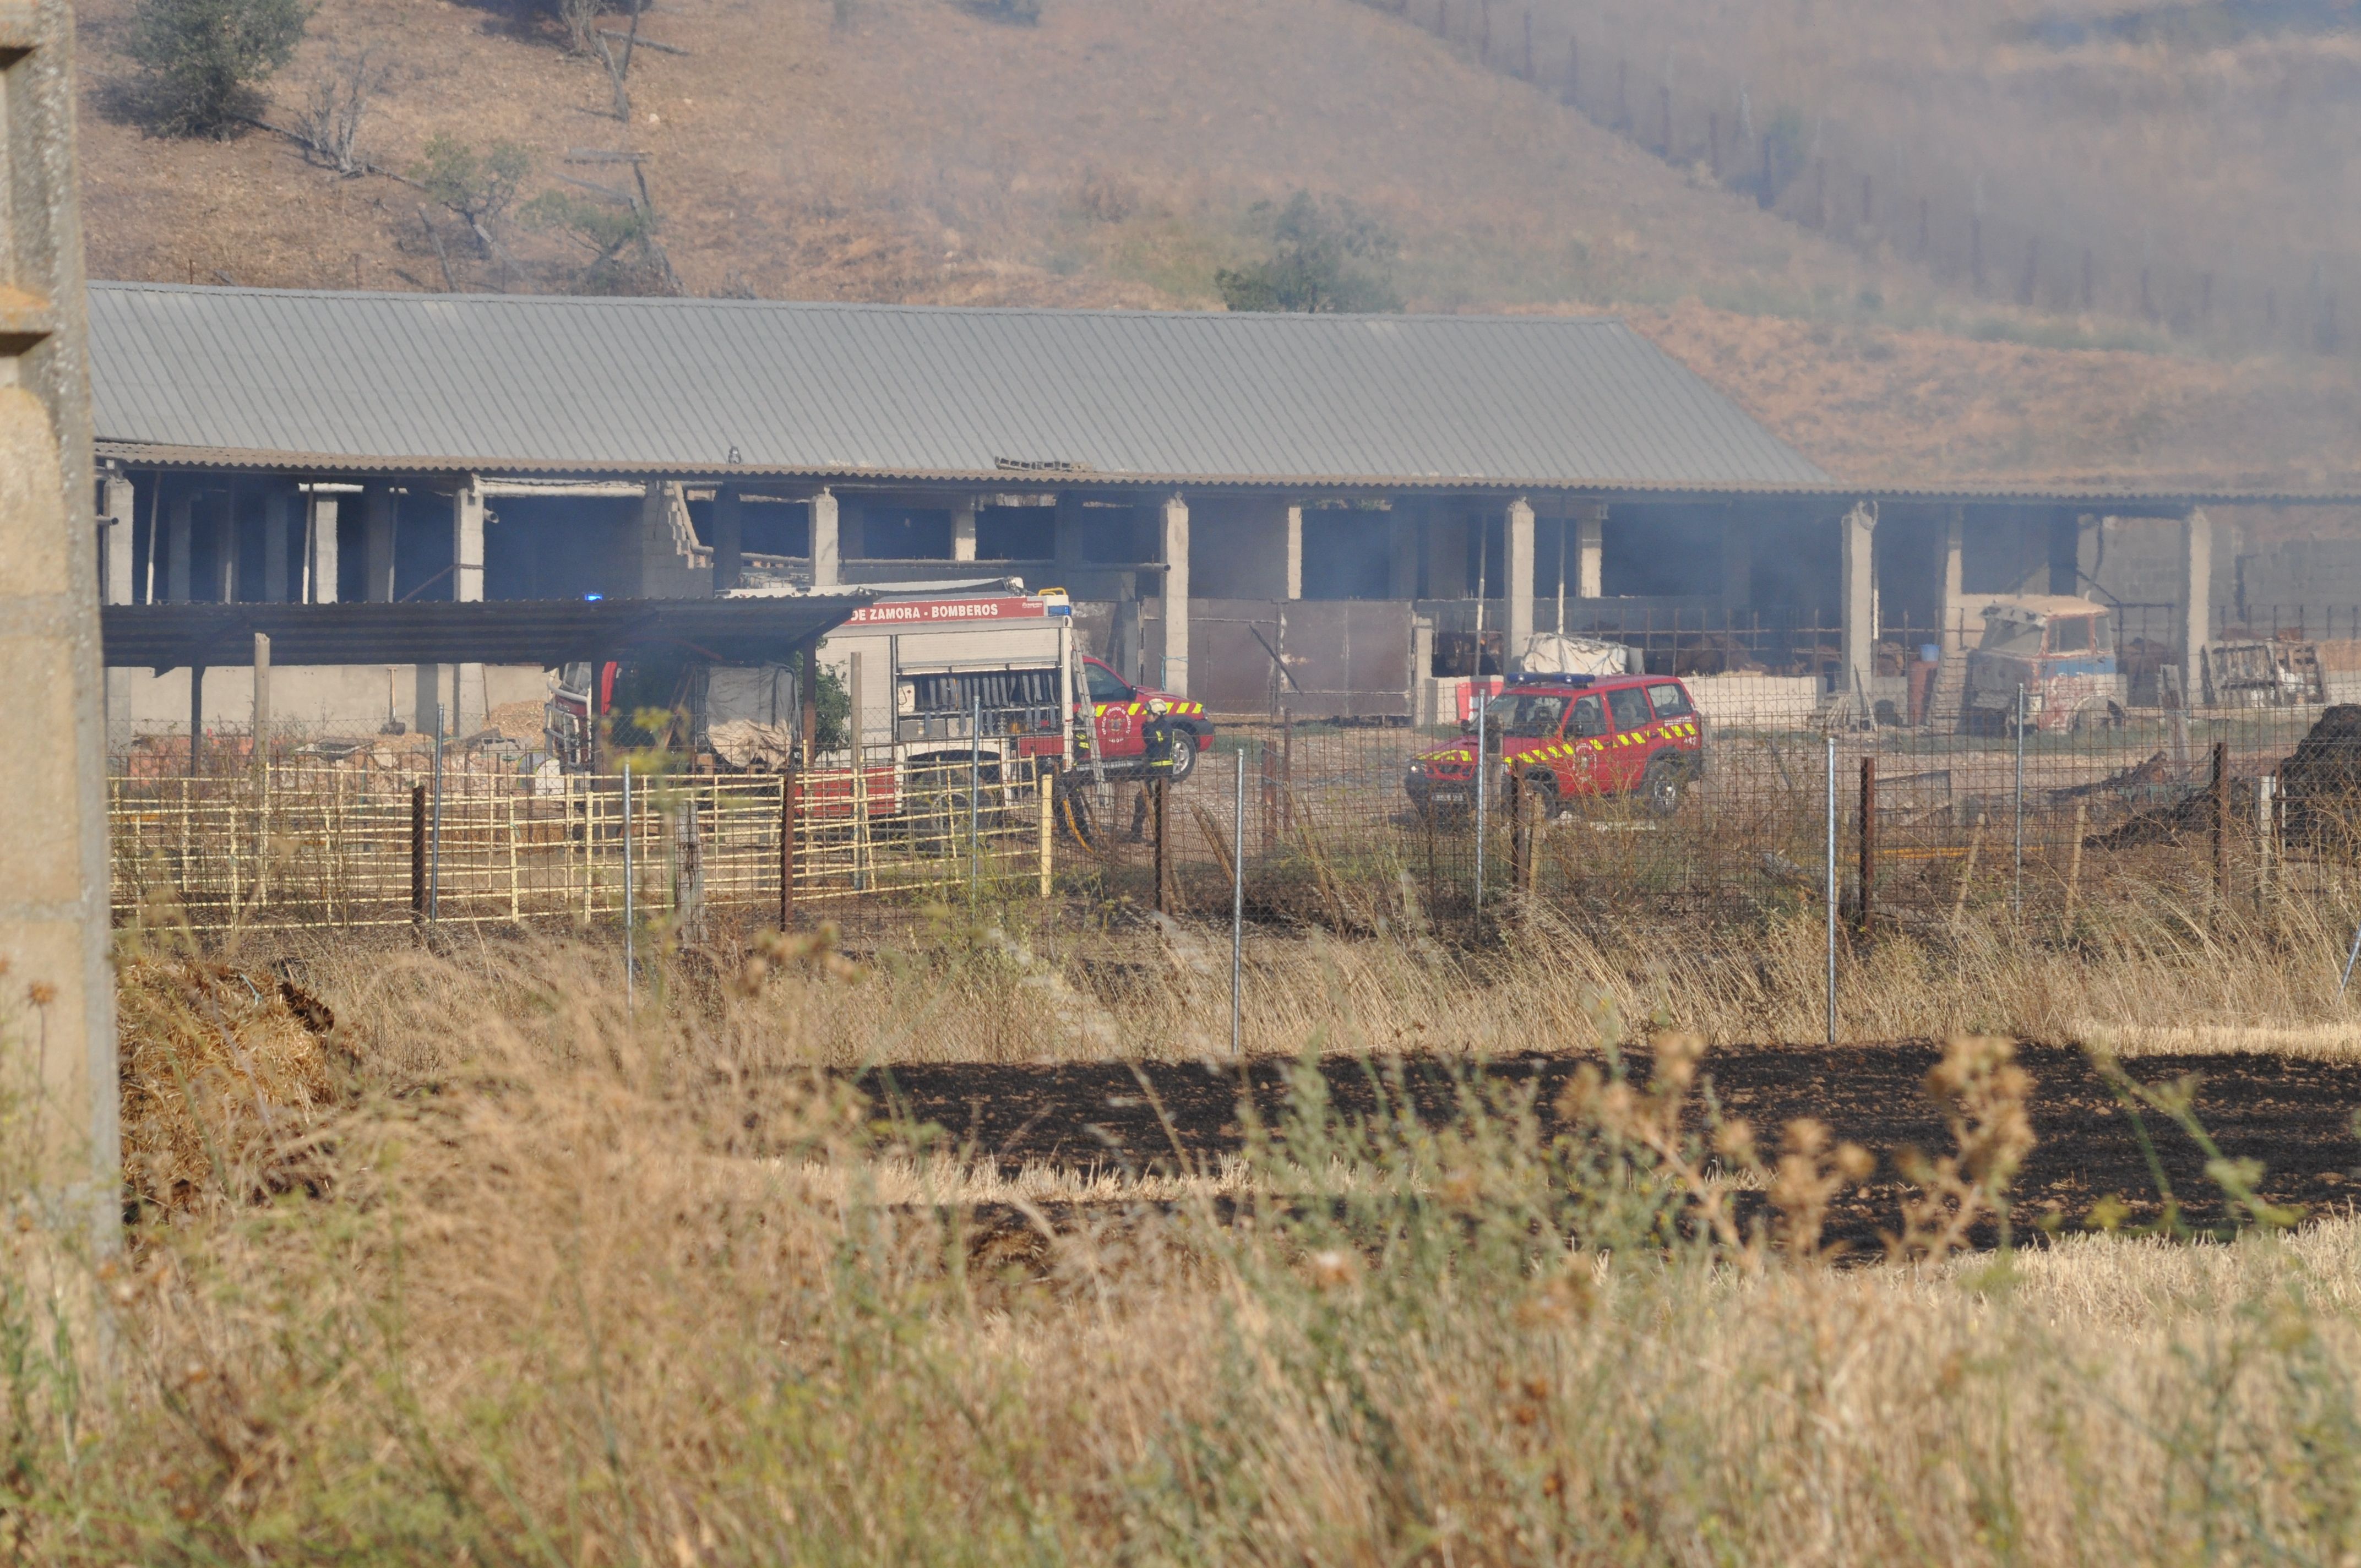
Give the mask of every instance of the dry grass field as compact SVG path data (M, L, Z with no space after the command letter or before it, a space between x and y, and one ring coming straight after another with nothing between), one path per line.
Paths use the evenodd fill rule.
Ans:
M1178 1116L1155 1086L1226 1068L1226 965L1214 932L1059 924L1016 906L829 941L752 939L652 959L628 1004L609 942L483 937L444 946L234 947L201 961L153 931L126 949L127 1171L137 1220L119 1255L93 1259L20 1207L0 1241L0 1560L29 1563L1566 1562L2338 1561L2361 1542L2351 1389L2361 1370L2361 1231L2332 1203L2286 1214L2235 1143L2181 1190L2231 1228L2213 1239L2146 1226L2122 1206L2042 1216L2016 1195L2057 1129L2044 1099L2056 1059L1964 1028L2064 1039L2070 1010L2135 1025L2213 1019L2295 1041L2350 1075L2332 931L2133 916L2079 948L1990 934L1937 948L1897 939L1844 963L1848 1038L1951 1033L1909 1100L1925 1152L1853 1146L1843 1117L1737 1110L1735 1042L1816 1037L1817 949L1803 926L1710 953L1533 927L1488 952L1271 934L1255 943L1246 1026L1261 1087L1220 1152L1139 1163L1105 1142L1013 1169L897 1111L878 1068L1153 1060L1105 1117ZM1587 1070L1449 1078L1450 1065L1540 1041ZM1422 1101L1388 1061L1410 1050L1443 1066L1445 1093ZM2149 1130L2177 1141L2171 1086L2150 1071ZM37 1032L39 1011L12 975L5 1028ZM1878 1211L1868 1240L1836 1219L1861 1201ZM1785 1053L1844 1075L1847 1047Z

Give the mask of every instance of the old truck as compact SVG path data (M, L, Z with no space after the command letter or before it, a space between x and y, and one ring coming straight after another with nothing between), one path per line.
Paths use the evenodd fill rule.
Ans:
M2087 598L2054 596L2014 596L1994 600L1984 609L1984 629L1977 647L1969 652L1962 707L1964 724L1971 731L2012 733L2020 726L2041 731L2061 732L2123 724L2126 687L2118 665L2106 608Z

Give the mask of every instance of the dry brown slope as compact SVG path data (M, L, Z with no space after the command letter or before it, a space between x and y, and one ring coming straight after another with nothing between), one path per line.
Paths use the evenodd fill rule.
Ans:
M403 170L434 132L532 147L537 191L571 177L617 181L616 167L566 163L569 148L626 147L642 153L670 255L691 291L940 302L1167 306L1210 304L1213 268L1242 252L1245 206L1299 186L1345 194L1382 214L1404 240L1400 275L1413 309L1631 309L1651 334L1834 472L1872 480L2152 474L2322 477L2345 464L2360 400L2347 374L2312 367L2035 349L1877 327L1879 315L1941 316L1960 307L1922 279L1817 239L1655 159L1534 93L1350 0L1049 0L1039 27L1006 27L940 0L863 0L844 28L818 4L668 0L647 16L646 35L689 52L638 54L629 126L611 117L600 72L489 10L444 0L325 0L300 60L279 81L269 119L291 124L331 49L379 40L399 63L368 133L373 157ZM573 258L561 240L505 226L513 267L476 257L463 232L398 180L337 178L265 133L224 143L162 142L113 114L128 0L93 0L83 8L87 222L93 275L284 286L440 288L446 259L460 287L561 287ZM1697 294L1756 300L1767 315L1706 310ZM1776 313L1859 318L1839 329Z

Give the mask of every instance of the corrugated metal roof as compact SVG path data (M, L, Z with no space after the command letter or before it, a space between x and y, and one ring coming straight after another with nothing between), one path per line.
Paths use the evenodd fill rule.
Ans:
M734 471L859 478L1006 478L1037 464L1060 485L1103 481L1694 489L1823 488L1830 478L1624 323L1605 318L1345 316L968 309L712 300L374 294L93 282L89 293L97 435L115 451L209 453L219 460L305 467L718 474Z
M723 663L752 663L785 657L798 644L834 628L879 597L873 589L851 587L836 592L766 598L362 602L332 604L194 603L104 606L101 639L108 666L158 669L249 663L256 632L271 637L273 661L284 664L486 663L554 665L615 656L636 648L663 647L693 652Z

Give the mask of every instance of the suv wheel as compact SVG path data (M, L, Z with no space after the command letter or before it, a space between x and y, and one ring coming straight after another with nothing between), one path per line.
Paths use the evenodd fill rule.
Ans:
M1170 776L1170 784L1178 786L1192 774L1198 762L1198 737L1194 731L1183 727L1176 738Z
M1677 811L1683 797L1686 781L1678 769L1670 763L1659 762L1650 764L1643 775L1642 789L1650 809L1658 816L1669 817Z

